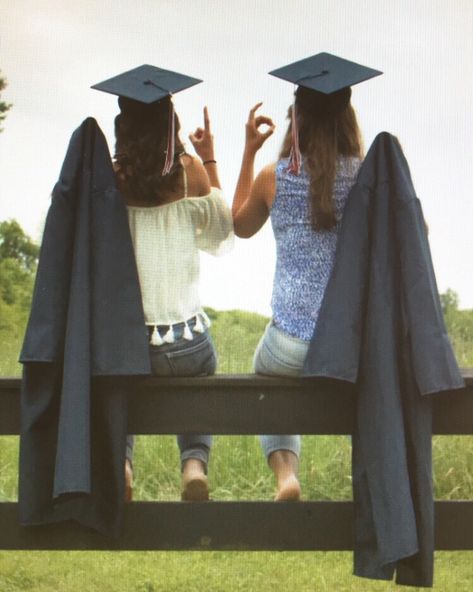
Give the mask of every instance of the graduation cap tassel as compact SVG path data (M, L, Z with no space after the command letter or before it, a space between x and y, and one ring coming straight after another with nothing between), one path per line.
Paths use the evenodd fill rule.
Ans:
M292 135L291 149L289 157L289 161L287 171L293 174L298 175L300 174L301 162L301 154L299 144L299 137L296 107L295 98L291 111L291 137Z
M175 142L175 118L174 109L171 96L169 107L168 134L166 156L166 158L162 173L162 176L169 174L172 168L174 162Z

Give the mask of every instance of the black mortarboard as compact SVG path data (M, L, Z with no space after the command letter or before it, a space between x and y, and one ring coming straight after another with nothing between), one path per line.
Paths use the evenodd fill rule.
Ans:
M172 71L145 64L99 83L95 84L91 88L137 101L146 104L151 104L202 82L202 80L191 77ZM167 175L172 171L175 157L175 121L174 108L171 100L169 110L169 118L166 157L162 175Z
M349 102L351 91L344 97L334 94L383 73L328 53L323 52L301 60L270 72L269 74L298 85L315 91L314 97L318 97L318 108L320 113L325 115L334 114L341 106L345 107ZM291 125L292 143L287 170L298 175L301 167L301 157L298 134L298 126L295 101L291 113ZM338 104L334 99L338 96Z
M184 75L179 73L145 64L101 82L94 85L91 88L134 100L148 104L152 103L202 82L202 80Z
M327 95L382 74L382 72L339 57L328 53L323 52L269 72L269 74L298 85L303 86Z

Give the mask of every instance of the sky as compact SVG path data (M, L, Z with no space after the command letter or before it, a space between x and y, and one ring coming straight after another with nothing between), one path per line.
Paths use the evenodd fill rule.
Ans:
M200 78L206 82L174 96L184 139L202 122L202 107L208 104L224 195L230 205L239 170L244 139L244 125L250 107L263 100L261 112L273 117L278 129L257 155L256 169L276 160L287 125L286 114L295 87L269 75L268 71L325 50L384 72L382 76L353 87L352 101L358 116L367 149L378 132L386 130L400 138L429 227L429 237L439 290L455 289L462 308L473 308L473 7L473 0L193 0L74 0L0 0L0 69L9 82L1 98L13 104L0 135L0 220L15 218L34 239L39 241L53 186L56 182L71 134L88 115L97 119L114 153L113 120L117 112L116 97L91 90L90 85L142 64L147 63ZM269 223L251 240L237 240L234 251L223 259L202 256L201 295L204 304L221 310L239 308L269 315L275 248Z

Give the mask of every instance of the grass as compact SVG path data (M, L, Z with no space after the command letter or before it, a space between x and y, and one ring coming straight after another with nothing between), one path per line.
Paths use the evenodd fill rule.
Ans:
M274 484L256 436L215 436L209 472L212 499L218 500L271 500L274 493ZM300 470L300 476L304 498L308 500L351 500L351 448L349 438L341 436L304 436ZM173 436L137 436L135 451L135 484L134 495L136 500L151 500L170 501L180 499L180 482L178 450ZM436 436L433 441L435 498L444 500L473 499L473 436ZM0 438L0 501L12 501L17 499L17 475L18 437L4 436Z
M352 553L291 552L21 552L0 552L0 592L203 592L265 592L290 587L296 592L389 592L399 589L392 583L352 578ZM274 486L256 436L217 436L214 441L209 476L212 498L218 500L271 500ZM351 447L349 438L341 436L304 436L300 475L305 500L351 500ZM136 475L135 500L178 500L180 496L179 458L174 436L141 436L136 438L135 461ZM240 311L218 312L207 310L213 321L212 332L218 352L220 373L243 373L251 371L253 353L268 320L259 315ZM433 440L435 496L439 499L473 499L473 436L436 436ZM473 552L436 552L435 589L441 592L469 592L473 587ZM17 500L17 475L18 437L0 437L0 501ZM20 332L8 339L8 350L0 362L0 375L19 375L20 367L16 361L21 341ZM472 351L462 346L461 354L463 363L472 361Z
M2 552L0 556L0 591L5 592L200 592L262 592L277 591L287 587L296 592L392 592L401 589L390 582L366 580L351 576L351 552L290 553L286 552L191 552L187 553L167 552L48 552ZM471 570L473 552L436 552L436 580L435 589L441 592L470 592L472 587ZM404 587L405 592L420 588Z

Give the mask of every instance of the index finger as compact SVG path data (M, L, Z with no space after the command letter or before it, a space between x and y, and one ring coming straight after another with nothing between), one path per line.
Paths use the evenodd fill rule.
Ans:
M210 121L208 111L208 109L206 105L204 108L204 127L206 132L210 132Z
M249 121L253 119L256 111L263 103L261 102L259 102L250 110L248 120Z

